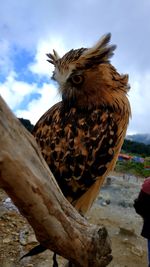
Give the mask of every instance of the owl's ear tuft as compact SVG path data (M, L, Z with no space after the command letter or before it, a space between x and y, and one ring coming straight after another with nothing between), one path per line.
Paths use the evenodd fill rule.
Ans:
M48 58L48 60L47 61L55 66L58 59L60 59L60 58L57 52L53 49L53 55L52 53L46 54Z
M112 57L114 53L112 52L116 49L116 45L110 45L109 43L111 38L111 34L109 33L105 35L93 46L93 47L86 50L79 59L79 64L80 64L86 68L90 67L97 64L105 63L109 63L110 56L111 57Z

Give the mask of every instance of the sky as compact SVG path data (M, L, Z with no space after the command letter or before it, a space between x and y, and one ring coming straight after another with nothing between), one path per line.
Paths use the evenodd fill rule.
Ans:
M128 129L128 134L143 133L150 133L150 32L150 1L146 0L128 0L124 1L118 0L78 0L74 1L66 0L1 0L0 15L0 94L18 118L21 117L28 119L34 124L44 112L61 99L57 88L57 84L51 80L53 66L46 61L46 53L52 52L53 47L61 56L72 48L89 47L98 41L100 37L106 33L111 32L112 36L112 44L116 44L117 48L111 61L120 73L128 73L130 86L129 99L131 104L132 116Z

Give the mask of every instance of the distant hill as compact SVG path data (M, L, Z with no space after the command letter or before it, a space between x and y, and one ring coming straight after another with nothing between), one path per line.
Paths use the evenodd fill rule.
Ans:
M150 144L148 145L144 144L144 143L132 141L127 139L125 139L122 147L122 150L126 153L139 155L143 157L150 157Z
M136 134L134 135L127 135L126 139L128 140L137 142L147 144L145 145L150 145L150 134Z

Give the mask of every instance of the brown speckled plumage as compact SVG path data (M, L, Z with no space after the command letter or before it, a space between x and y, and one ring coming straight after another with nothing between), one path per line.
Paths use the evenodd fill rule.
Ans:
M115 46L109 45L110 38L110 34L103 37L94 47L87 49L83 48L70 51L60 59L58 55L54 50L54 54L48 54L49 60L55 67L53 78L58 82L60 92L62 95L62 101L56 104L45 113L37 123L33 131L33 133L41 149L43 155L46 161L54 175L62 191L67 199L83 214L89 209L97 195L106 175L114 168L117 158L125 136L130 114L130 106L127 98L128 86L128 76L119 74L114 67L110 64L109 59L112 56Z

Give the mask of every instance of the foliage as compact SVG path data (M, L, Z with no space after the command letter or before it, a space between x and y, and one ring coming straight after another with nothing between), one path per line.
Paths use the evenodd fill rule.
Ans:
M128 173L134 175L143 177L147 177L150 176L150 170L146 170L144 167L144 163L135 162L129 161L118 161L115 168L115 171L119 172Z
M31 132L33 129L34 125L31 124L30 120L21 118L19 118L20 121L29 132Z
M126 153L132 153L138 155L140 155L142 157L146 157L150 156L150 145L145 145L144 143L140 143L125 139L122 148Z

